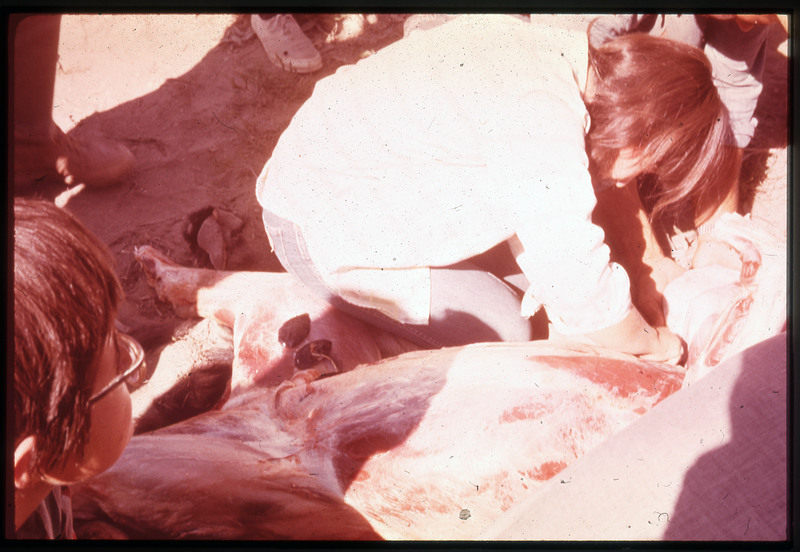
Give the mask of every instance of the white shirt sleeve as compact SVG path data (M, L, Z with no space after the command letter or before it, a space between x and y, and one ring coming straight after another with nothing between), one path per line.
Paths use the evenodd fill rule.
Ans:
M610 250L605 243L603 230L591 222L591 212L595 202L591 189L582 191L579 187L567 192L560 202L549 201L549 216L538 215L536 224L518 229L516 239L512 239L512 250L521 269L530 283L522 303L522 316L532 316L543 304L556 331L569 335L589 333L612 326L622 321L632 308L629 277L623 267L610 261Z

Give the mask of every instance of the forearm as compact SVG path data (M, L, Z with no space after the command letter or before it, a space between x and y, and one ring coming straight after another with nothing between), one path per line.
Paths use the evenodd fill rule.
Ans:
M632 308L622 321L605 329L586 334L589 339L599 345L630 354L639 355L650 353L656 350L658 343L658 335L654 328L646 322L642 315L636 308Z
M741 167L743 151L741 148L735 148L736 155L734 161L737 168L734 175L728 192L718 205L710 209L703 213L699 213L695 220L695 225L698 227L705 225L713 225L719 217L726 213L733 213L738 211L740 195L739 186L739 179Z
M598 345L640 357L647 360L668 362L674 364L679 364L683 360L684 347L680 338L664 326L656 328L648 324L637 309L633 308L622 321L610 327L594 332L586 334L587 338Z
M697 268L711 264L717 264L735 268L740 266L738 254L725 244L709 237L711 230L716 222L723 214L737 212L739 205L739 189L738 180L739 172L737 171L735 184L731 186L727 195L718 207L709 213L697 217L695 222L698 230L698 237L692 267ZM742 150L737 147L737 155L736 159L737 167L741 167Z
M658 326L664 325L661 293L670 280L682 272L670 258L664 255L636 191L632 185L621 188L611 188L597 192L598 204L593 215L595 222L601 226L605 233L605 240L612 252L612 259L621 264L628 274L631 284L631 293L633 302L651 324Z
M634 185L627 185L622 187L610 187L596 192L597 204L593 213L593 219L605 232L605 240L611 250L613 259L623 265L630 274L642 270L642 265L650 265L654 261L665 257Z

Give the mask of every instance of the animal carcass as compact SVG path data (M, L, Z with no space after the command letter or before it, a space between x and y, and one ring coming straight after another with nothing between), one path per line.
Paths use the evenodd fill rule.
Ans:
M77 521L104 520L129 536L145 538L344 539L371 538L473 538L513 504L604 439L624 427L681 386L682 370L585 347L554 347L544 343L486 344L433 351L412 352L317 381L298 380L273 388L257 388L234 395L222 409L134 438L114 468L73 491Z
M529 495L575 460L680 388L685 370L585 345L544 342L485 344L393 355L409 346L371 329L322 303L284 274L220 273L178 267L154 250L145 247L137 253L160 297L189 314L200 314L233 326L235 347L231 397L222 408L155 431L135 436L117 464L109 471L73 489L76 531L86 537L260 539L474 539L512 505ZM330 362L294 373L292 351L278 343L278 330L286 320L309 312L310 340L327 339L333 344L329 355L339 374L328 377ZM731 341L732 332L711 332L716 344L688 336L691 359L709 358L704 352ZM713 323L730 329L732 322L719 321L720 312L742 330L748 312L722 305ZM696 289L688 279L682 293L679 281L671 291L671 307L676 313L682 297L693 301ZM749 292L761 293L748 278Z
M669 283L664 293L667 324L676 333L684 338L689 346L688 370L684 385L690 385L708 373L723 360L782 331L786 322L787 271L785 237L781 238L776 230L762 221L735 214L725 214L714 225L710 237L730 248L739 261L732 266L695 259L695 267Z

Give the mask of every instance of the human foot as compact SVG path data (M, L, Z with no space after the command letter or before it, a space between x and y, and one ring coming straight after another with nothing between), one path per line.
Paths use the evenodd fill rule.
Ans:
M82 183L90 187L105 187L117 183L132 170L135 159L132 153L124 146L118 143L98 138L83 141L67 135L54 123L47 137L26 136L16 133L14 158L15 162L14 179L16 184L21 185L41 180L49 176L56 176L62 178L66 184L71 186Z

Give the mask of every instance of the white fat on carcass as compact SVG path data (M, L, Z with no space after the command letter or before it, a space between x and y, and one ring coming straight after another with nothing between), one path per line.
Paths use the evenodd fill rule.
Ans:
M720 217L709 236L725 243L739 254L741 267L737 270L721 266L706 266L689 270L668 285L664 293L668 325L672 331L683 337L689 348L688 372L683 385L691 385L725 359L782 331L786 321L786 257L785 232L773 228L765 222L736 214L727 214Z

